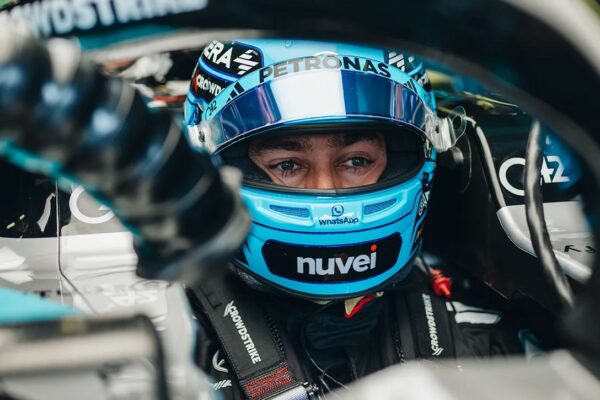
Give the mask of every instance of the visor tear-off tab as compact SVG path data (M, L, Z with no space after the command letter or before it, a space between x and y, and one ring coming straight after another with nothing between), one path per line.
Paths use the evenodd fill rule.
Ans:
M243 295L248 289L231 275L212 279L201 284L193 290L211 324L245 394L251 400L275 399L280 400L310 400L307 391L296 379L291 372L284 354L273 337L270 325L264 313L250 297Z

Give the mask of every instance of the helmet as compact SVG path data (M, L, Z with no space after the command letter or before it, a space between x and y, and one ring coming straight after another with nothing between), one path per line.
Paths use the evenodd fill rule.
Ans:
M406 277L419 246L435 164L436 150L445 150L455 143L456 133L449 121L435 116L435 104L422 64L413 58L398 52L346 44L305 41L254 39L225 43L214 41L206 46L195 68L185 106L185 119L191 144L209 151L224 163L240 167L245 177L241 194L252 216L253 223L250 234L234 262L247 280L305 298L324 300L350 298L378 291ZM249 145L254 139L296 134L317 134L324 132L373 132L385 138L388 160L385 170L377 182L366 186L340 189L300 189L275 184L248 158Z

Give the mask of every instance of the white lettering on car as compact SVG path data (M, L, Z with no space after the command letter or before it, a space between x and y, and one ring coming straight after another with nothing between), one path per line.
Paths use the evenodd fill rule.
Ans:
M570 182L570 177L564 175L564 166L559 156L553 155L549 155L544 157L541 170L541 179L544 184L550 184ZM500 167L498 173L500 182L507 191L518 196L524 196L524 190L518 188L508 180L508 174L510 169L516 166L521 166L523 169L525 165L525 159L521 157L514 157L504 161Z

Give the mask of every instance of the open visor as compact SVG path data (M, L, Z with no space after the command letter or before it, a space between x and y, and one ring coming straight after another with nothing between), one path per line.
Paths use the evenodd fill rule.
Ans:
M220 107L213 102L204 112L205 119L200 126L200 135L209 151L220 152L231 145L260 132L290 125L305 125L329 123L375 122L402 126L422 135L430 141L437 151L444 151L453 146L462 132L456 129L448 119L440 119L431 108L433 103L425 92L411 79L404 79L404 83L391 78L390 72L379 65L379 72L362 72L339 69L319 69L286 74L259 84L251 89L244 90L242 80L234 86L226 103Z

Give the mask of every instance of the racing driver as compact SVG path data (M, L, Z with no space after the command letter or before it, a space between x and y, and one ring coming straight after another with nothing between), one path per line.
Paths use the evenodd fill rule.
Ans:
M189 290L201 326L197 352L198 363L215 379L214 388L226 399L310 399L337 388L347 389L347 383L390 365L411 360L453 360L458 369L461 357L483 357L521 352L516 325L500 312L488 309L496 303L465 288L459 275L431 268L421 256L421 239L437 154L454 145L458 134L447 120L436 115L435 99L421 62L400 52L337 43L258 39L227 42L214 41L206 46L195 68L185 106L185 118L191 143L213 154L222 163L240 168L244 178L241 194L253 219L251 231L227 273Z

